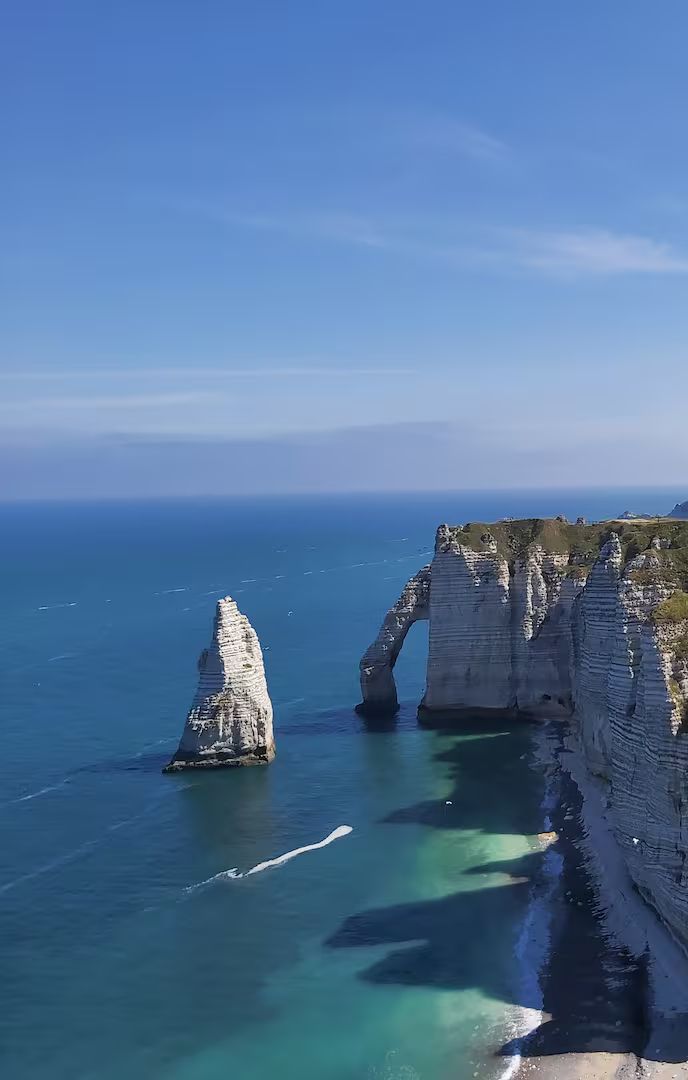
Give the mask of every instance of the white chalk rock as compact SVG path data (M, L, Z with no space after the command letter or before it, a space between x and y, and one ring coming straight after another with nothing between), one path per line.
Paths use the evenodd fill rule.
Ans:
M444 525L438 531L431 575L429 606L430 627L426 693L419 712L422 719L486 710L548 714L572 711L570 675L572 644L571 619L574 602L584 583L568 575L569 553L549 552L535 542L526 551L510 559L500 552L491 532L480 536L480 551L465 543L463 529Z
M358 708L359 713L370 716L394 714L399 708L393 669L409 628L414 622L428 618L428 600L430 585L430 566L425 566L407 582L398 600L387 613L376 639L369 647L360 662L360 673L362 701Z
M379 636L362 661L363 699L396 705L392 668L412 620L430 618L426 693L418 713L423 722L488 712L552 716L571 712L589 770L606 779L605 803L608 819L636 885L677 938L688 948L688 619L680 602L669 609L660 606L686 587L686 535L678 524L671 535L655 536L641 522L636 536L621 537L601 523L599 528L529 520L506 525L439 527L433 563L410 581L396 606L388 613Z
M272 707L267 688L262 653L257 636L247 617L239 611L234 600L229 596L218 601L211 646L203 651L198 661L199 685L189 713L178 749L165 771L202 767L223 767L269 763L275 755Z

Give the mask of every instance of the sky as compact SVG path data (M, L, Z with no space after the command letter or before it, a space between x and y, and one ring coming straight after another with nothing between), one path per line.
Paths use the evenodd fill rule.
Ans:
M115 4L46 0L6 0L2 18L0 168L4 196L0 201L0 499L621 485L676 485L677 497L688 498L688 137L688 8L683 1L583 0L574 3L443 0L200 0L120 0Z

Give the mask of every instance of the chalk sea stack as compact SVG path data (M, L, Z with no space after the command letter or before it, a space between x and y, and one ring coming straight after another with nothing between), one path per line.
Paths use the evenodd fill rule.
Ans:
M688 521L659 518L575 525L551 518L439 527L433 561L410 581L361 662L362 703L358 709L365 714L395 713L398 704L392 669L409 626L417 619L429 619L429 647L425 695L418 712L423 724L460 722L463 715L570 717L589 770L603 785L609 823L640 894L653 906L676 937L688 944Z
M198 688L187 718L179 747L164 772L190 768L232 767L268 763L274 758L273 713L266 682L262 652L258 638L247 617L240 612L234 600L228 596L217 602L212 642L209 648L203 650L198 662L199 678Z

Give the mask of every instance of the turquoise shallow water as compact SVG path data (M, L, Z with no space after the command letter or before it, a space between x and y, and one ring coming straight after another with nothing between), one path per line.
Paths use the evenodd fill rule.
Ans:
M0 1066L12 1080L141 1078L287 1080L440 1080L498 1076L505 1064L493 1055L507 1038L514 1008L529 1005L514 950L528 902L528 883L508 874L510 862L528 852L540 823L540 779L527 765L528 731L473 725L460 735L421 731L414 720L424 681L425 627L413 628L397 669L402 712L387 730L370 730L355 714L358 659L407 577L428 559L438 522L537 513L609 515L631 504L650 511L674 504L670 494L512 495L463 496L7 507L0 509L2 741L0 912L4 945L0 997ZM208 642L215 598L233 594L262 637L274 710L278 757L268 769L164 776L159 771L175 747L195 685L197 653ZM329 846L252 877L206 881L227 868L242 869L321 839L342 823L354 830Z

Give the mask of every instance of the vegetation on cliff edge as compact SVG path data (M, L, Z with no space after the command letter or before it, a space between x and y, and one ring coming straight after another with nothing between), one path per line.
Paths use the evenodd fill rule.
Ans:
M657 567L634 571L634 579L641 584L665 583L688 590L688 521L664 519L629 521L613 520L587 525L572 524L562 518L531 518L516 520L504 520L493 523L473 522L450 528L451 540L478 551L487 551L490 538L495 540L498 553L512 564L526 556L531 545L538 544L548 553L569 555L571 567L590 568L613 531L618 535L625 563L643 552L651 553L658 563ZM657 549L650 547L655 538L670 546Z
M652 619L654 623L658 625L665 624L678 624L688 620L688 594L680 590L656 606L652 612Z

